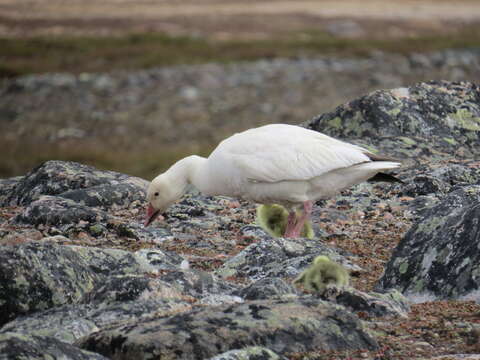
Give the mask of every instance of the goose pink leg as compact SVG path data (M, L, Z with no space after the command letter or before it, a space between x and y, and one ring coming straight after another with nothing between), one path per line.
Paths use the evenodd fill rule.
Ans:
M286 238L295 237L294 235L294 231L296 223L296 214L294 210L291 210L289 213L287 220L287 225L285 231L284 237Z
M313 201L307 201L303 203L304 210L302 215L297 219L295 211L290 211L287 221L286 230L284 236L286 238L293 238L300 237L303 228L306 221L310 218L313 207Z

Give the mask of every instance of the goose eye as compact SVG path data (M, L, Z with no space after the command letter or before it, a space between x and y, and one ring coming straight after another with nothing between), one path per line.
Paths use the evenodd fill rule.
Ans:
M158 197L156 196L159 196L159 192L155 192L154 195L154 196Z

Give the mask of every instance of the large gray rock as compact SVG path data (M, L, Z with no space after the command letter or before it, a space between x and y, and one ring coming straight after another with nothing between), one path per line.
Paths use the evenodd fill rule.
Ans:
M427 195L433 195L438 197L442 197L446 194L450 193L455 186L474 184L479 182L480 178L480 169L476 161L473 160L456 163L451 162L445 163L430 163L421 166L415 167L411 173L402 179L406 182L400 187L401 195L415 197Z
M51 359L74 360L109 360L105 357L88 351L82 350L74 346L49 337L21 334L10 332L0 334L0 360L42 360Z
M114 275L156 273L163 269L174 269L181 261L180 257L168 256L157 250L143 251L135 254L125 251L113 249L104 249L36 243L27 243L14 246L0 246L0 325L10 321L18 315L46 309L60 305L79 302L87 292L91 291L96 284L103 283L107 277Z
M321 297L323 299L334 302L345 307L347 309L356 313L360 312L368 315L372 317L397 316L400 317L407 318L410 311L410 303L401 293L395 290L383 293L379 293L373 292L365 293L351 287L338 287L330 286Z
M167 229L158 227L145 227L137 221L126 222L95 206L91 207L67 198L61 196L42 196L25 207L21 213L14 218L14 222L23 225L23 224L32 225L36 227L42 226L55 235L61 234L67 237L71 237L81 232L85 232L94 238L101 238L108 234L115 237L126 237L145 242L154 242L159 243L172 237L171 233Z
M212 295L229 294L239 287L213 276L211 273L192 269L186 270L169 271L161 276L161 280L172 285L172 287L183 294L199 299Z
M465 297L474 299L480 303L480 251L478 247L480 230L478 220L480 216L480 186L472 185L459 188L448 195L437 205L424 211L423 218L416 223L407 233L394 251L386 267L384 274L376 288L383 289L395 288L409 296L416 301Z
M113 359L128 359L149 357L153 359L169 358L182 359L198 359L211 357L229 350L255 345L264 346L279 354L304 351L346 349L374 349L378 346L375 341L362 327L357 317L339 307L319 300L310 299L299 301L256 301L247 303L197 309L169 317L158 317L110 328L93 334L81 340L79 344L82 348L97 352Z
M432 81L427 83L420 83L413 86L388 90L379 90L340 106L333 112L320 115L309 122L310 127L327 132L338 137L398 136L417 136L421 137L440 136L459 138L469 132L477 137L476 131L480 130L479 120L480 116L480 95L478 87L474 84L465 82L459 83L444 81Z
M360 270L360 268L352 264L335 249L326 245L319 239L315 238L307 241L304 239L297 239L273 238L266 235L267 239L250 245L238 254L227 261L216 271L217 275L223 278L234 277L248 277L250 280L255 281L267 277L295 277L306 267L310 264L314 257L323 254L328 256L333 260L341 263L350 269Z
M119 301L111 303L97 303L65 305L17 318L0 328L0 334L7 332L14 332L20 334L52 337L66 343L72 343L82 337L110 326L130 321L136 321L140 319L191 310L191 301L179 298L176 294L149 294L143 291L141 296L134 300L128 301Z
M86 205L107 207L114 205L128 207L132 201L143 199L148 182L144 180L115 172L99 170L89 166L73 162L59 161L47 161L36 168L16 183L6 203L12 205L26 205L38 199L43 195L60 195Z
M283 280L279 278L263 278L257 281L256 281L244 288L234 293L245 299L249 300L253 300L270 299L280 297L287 295L296 295L297 293L294 287L290 284Z
M24 208L23 212L15 218L15 222L30 224L34 226L43 225L53 225L59 228L72 225L82 221L92 225L100 223L105 223L112 218L106 212L97 208L93 208L77 203L73 200L52 196L42 196L37 200L32 202Z
M14 177L6 179L0 179L0 205L3 206L8 204L8 200L11 196L13 192L13 191L17 185L23 178L23 176L17 176L19 177Z
M402 158L409 156L421 156L429 158L450 158L452 153L459 157L472 157L480 154L478 146L480 125L480 90L476 84L465 82L432 81L425 83L419 83L413 86L388 90L378 90L340 106L334 111L320 115L305 123L306 127L323 132L339 138L360 139L368 144L377 146L391 156Z
M47 161L25 176L0 181L0 205L11 206L19 205L24 207L22 212L14 218L14 222L43 228L49 235L63 235L70 239L79 233L84 233L93 238L109 236L114 237L131 238L145 242L153 242L158 243L171 238L171 233L163 227L151 227L145 228L138 216L143 210L148 182L142 179L110 171L104 171L88 166L72 162L58 161ZM132 221L126 222L114 215L114 211L129 211Z
M129 274L127 275L116 275L110 276L102 282L95 285L93 289L84 295L81 300L82 303L91 304L100 304L104 305L119 302L135 301L140 299L155 298L179 298L184 294L177 290L170 284L158 278L153 278L145 275Z

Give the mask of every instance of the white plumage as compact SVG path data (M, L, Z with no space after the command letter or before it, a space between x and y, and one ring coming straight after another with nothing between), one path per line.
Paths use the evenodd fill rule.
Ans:
M297 126L282 124L272 124L248 130L234 135L222 141L207 159L197 156L190 156L179 161L164 173L156 177L149 186L147 197L149 204L146 225L185 193L187 185L191 184L207 195L223 195L247 199L260 203L280 203L290 208L304 204L304 215L296 220L293 209L290 213L292 225L287 229L286 236L296 236L295 228L301 228L302 217L308 218L314 201L328 197L354 184L367 180L382 171L396 168L400 166L399 162L378 156L361 147L340 141L318 132Z

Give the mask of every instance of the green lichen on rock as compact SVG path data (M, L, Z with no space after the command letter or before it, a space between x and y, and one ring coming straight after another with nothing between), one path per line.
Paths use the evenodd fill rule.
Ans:
M401 274L405 274L407 272L408 268L408 262L403 262L399 267L399 273Z
M427 220L423 221L423 222L418 224L417 231L426 234L431 234L435 233L436 230L444 224L445 220L445 218L441 216L432 216Z
M467 109L461 108L457 109L455 113L450 113L446 115L454 120L456 124L465 129L475 131L480 130L480 117L475 115Z
M342 125L342 119L340 117L336 117L328 121L328 126L338 130L339 129L341 129Z
M97 236L98 236L104 233L106 229L105 228L102 224L94 224L89 227L89 231L92 235Z
M407 145L415 145L416 143L417 142L413 139L408 137L400 137L401 140Z
M457 141L453 138L448 137L444 137L443 140L444 140L451 145L456 145L457 143Z

